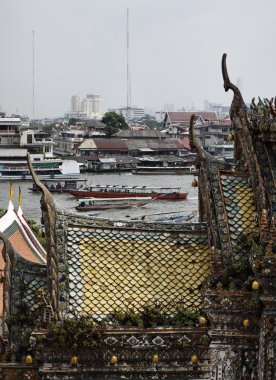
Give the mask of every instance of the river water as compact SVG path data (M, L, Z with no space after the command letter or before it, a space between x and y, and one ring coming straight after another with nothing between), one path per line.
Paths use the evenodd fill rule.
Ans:
M100 185L115 185L165 187L181 187L181 192L188 192L188 200L175 201L155 200L142 207L119 210L113 210L93 211L93 215L102 218L109 218L119 220L129 220L152 214L176 212L186 215L198 209L198 193L197 188L192 187L193 176L189 175L132 175L131 173L113 174L103 174L83 173L80 178L87 178L87 184ZM13 204L17 210L18 202L19 185L21 189L23 201L22 206L23 211L26 218L35 220L40 225L41 212L40 207L40 193L34 193L29 189L32 185L32 181L13 181ZM78 204L76 198L65 193L61 194L53 194L57 205L62 208L69 209L75 212L75 208ZM0 209L7 209L9 198L9 188L10 186L8 181L0 181ZM153 219L157 216L147 216L145 220Z

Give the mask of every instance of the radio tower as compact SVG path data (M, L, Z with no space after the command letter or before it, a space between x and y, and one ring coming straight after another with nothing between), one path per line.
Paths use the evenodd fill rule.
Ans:
M33 84L32 93L32 108L33 118L34 120L35 112L35 98L34 81L35 74L34 63L34 35L35 31L33 29L32 34L32 80Z
M129 60L129 8L127 8L127 109L128 119L130 115L131 101L131 78Z

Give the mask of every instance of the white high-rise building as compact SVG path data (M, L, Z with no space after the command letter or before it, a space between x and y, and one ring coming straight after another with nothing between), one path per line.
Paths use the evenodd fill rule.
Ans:
M81 97L78 95L73 95L71 98L71 111L74 112L80 112L81 110Z
M86 98L87 100L87 113L88 117L92 118L96 118L99 117L100 113L100 95L91 94L87 94Z
M88 94L84 99L79 96L80 95L75 95L71 97L71 113L76 113L85 114L88 119L99 119L102 117L100 103L100 95L90 94Z

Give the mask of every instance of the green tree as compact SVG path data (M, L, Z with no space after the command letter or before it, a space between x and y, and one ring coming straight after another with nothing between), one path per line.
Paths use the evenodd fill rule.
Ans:
M48 124L50 125L46 125L42 127L43 132L47 133L47 134L51 135L54 129L55 129L55 125L53 124Z
M101 122L107 126L104 128L104 132L105 132L107 137L109 137L120 130L124 129L128 129L128 125L125 120L125 119L122 115L118 114L115 112L106 112L101 121Z
M69 121L69 125L76 125L76 122L79 121L75 118L70 118Z
M142 122L143 125L147 125L149 128L150 129L160 130L162 126L162 123L160 123L154 120L150 119L144 119Z

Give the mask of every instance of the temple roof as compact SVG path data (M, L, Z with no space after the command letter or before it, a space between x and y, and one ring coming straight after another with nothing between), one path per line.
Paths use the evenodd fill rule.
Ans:
M25 259L32 262L40 264L46 264L46 252L29 226L27 222L24 217L21 207L19 207L17 214L12 203L10 200L7 212L0 220L0 231L8 238L11 243L14 250L21 256ZM0 249L2 253L3 243L0 243Z
M77 217L71 213L58 213L58 220L63 221L59 225L65 228L66 245L57 249L65 255L63 259L67 263L69 275L68 281L69 291L66 297L69 304L70 310L80 313L99 315L108 315L117 310L131 308L138 310L149 304L157 303L169 311L175 310L176 306L183 306L197 311L202 305L201 287L209 272L210 252L206 227L205 223L197 223L169 224L161 225L157 223L126 223L117 221L97 220L85 217ZM61 278L65 278L64 274L60 273Z
M12 201L10 200L6 214L0 219L0 231L7 237L11 244L16 254L28 261L40 265L46 265L46 252L29 226L23 214L21 206L19 206L17 213L15 210ZM5 264L3 258L3 253L4 245L2 241L0 241L0 271L4 272ZM0 315L2 315L3 295L3 283L0 283Z

